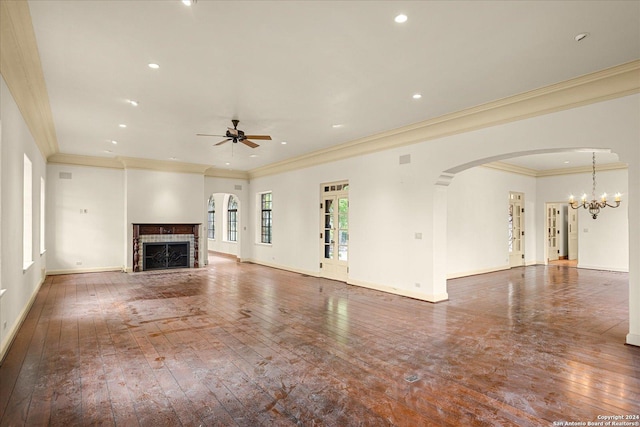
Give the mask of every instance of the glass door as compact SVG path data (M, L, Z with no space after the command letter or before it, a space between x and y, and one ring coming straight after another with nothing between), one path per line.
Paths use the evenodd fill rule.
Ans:
M321 254L320 268L321 276L337 280L346 281L348 276L349 240L349 210L348 183L339 183L337 184L325 184L321 186L322 193L321 210L321 229L320 236L322 249Z

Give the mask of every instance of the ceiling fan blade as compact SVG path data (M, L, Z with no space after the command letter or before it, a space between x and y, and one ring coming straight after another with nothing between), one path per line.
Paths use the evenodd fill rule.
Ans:
M260 145L246 139L242 139L244 140L239 141L246 145L252 148L255 148L259 146Z
M226 139L224 140L219 142L219 143L213 145L216 146L221 145L227 142L233 140L231 139Z
M225 135L209 134L197 133L196 136L212 136L221 137L225 137Z
M247 138L261 140L270 140L272 139L271 136L267 135L245 135L245 138Z

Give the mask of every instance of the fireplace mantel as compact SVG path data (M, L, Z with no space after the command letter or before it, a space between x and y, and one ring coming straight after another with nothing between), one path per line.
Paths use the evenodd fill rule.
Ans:
M199 265L199 231L200 223L172 223L168 224L156 223L133 223L133 271L137 272L141 271L141 253L140 236L146 236L157 235L161 236L168 235L192 235L194 240L193 267L198 269Z

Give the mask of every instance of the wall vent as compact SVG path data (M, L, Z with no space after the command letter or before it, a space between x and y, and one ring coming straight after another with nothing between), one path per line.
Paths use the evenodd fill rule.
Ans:
M411 163L411 155L409 154L405 154L407 155L401 155L399 158L399 164L407 164Z
M234 187L235 190L242 190L242 185L238 185L237 183Z
M72 179L72 173L70 172L59 172L59 179Z

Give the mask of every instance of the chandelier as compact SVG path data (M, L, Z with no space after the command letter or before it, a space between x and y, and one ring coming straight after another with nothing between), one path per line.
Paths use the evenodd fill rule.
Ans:
M607 207L616 208L620 206L621 200L620 192L615 194L615 205L609 204L607 201L607 194L603 193L599 202L595 197L596 181L596 171L595 152L593 152L592 159L592 180L593 184L592 189L592 200L587 203L587 194L582 195L580 203L574 200L574 196L570 195L569 206L574 209L577 209L581 207L588 210L594 220L596 219L601 209Z

